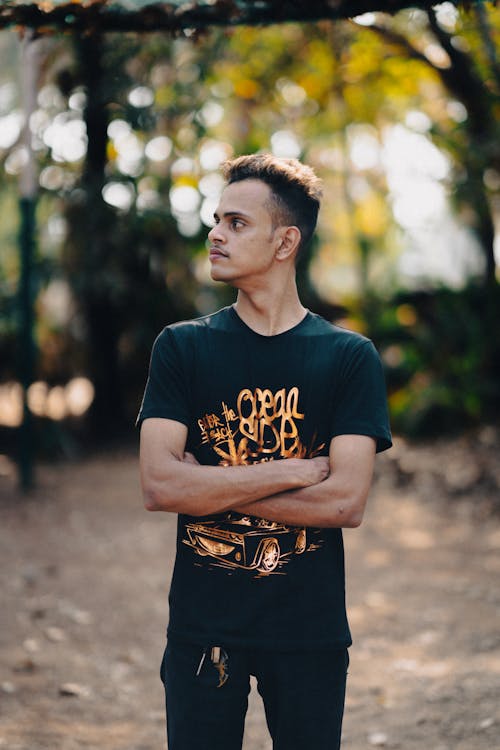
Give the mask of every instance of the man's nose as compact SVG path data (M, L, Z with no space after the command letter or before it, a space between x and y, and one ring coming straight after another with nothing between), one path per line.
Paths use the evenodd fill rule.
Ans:
M220 228L220 224L215 224L210 230L208 234L208 240L211 242L216 240L217 241L224 241L224 238Z

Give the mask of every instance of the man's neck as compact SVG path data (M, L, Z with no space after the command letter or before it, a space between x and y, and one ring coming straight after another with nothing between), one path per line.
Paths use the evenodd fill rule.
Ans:
M268 336L278 335L296 326L305 317L307 310L301 303L295 286L280 295L275 294L271 295L263 291L250 294L240 289L234 307L238 315L252 330L261 335Z

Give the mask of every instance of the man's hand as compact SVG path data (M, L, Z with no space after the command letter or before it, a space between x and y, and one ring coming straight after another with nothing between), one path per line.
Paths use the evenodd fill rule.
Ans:
M286 466L292 472L300 472L296 475L302 480L302 487L306 487L320 483L328 477L330 473L330 462L328 457L316 457L309 459L296 459L294 458L286 459L287 462Z

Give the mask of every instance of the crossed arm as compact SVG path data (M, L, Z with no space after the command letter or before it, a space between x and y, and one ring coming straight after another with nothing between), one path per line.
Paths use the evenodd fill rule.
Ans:
M375 453L375 441L370 437L359 435L342 435L332 439L329 457L279 460L245 466L216 467L199 465L185 456L187 429L182 423L166 419L146 419L141 428L141 449L140 454L141 480L146 510L182 513L195 516L203 516L231 509L287 524L323 527L357 527L361 522L372 478Z

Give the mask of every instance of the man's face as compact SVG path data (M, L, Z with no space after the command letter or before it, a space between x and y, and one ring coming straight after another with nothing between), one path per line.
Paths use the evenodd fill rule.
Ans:
M209 259L211 263L211 275L214 280L226 282L238 287L264 276L273 264L275 252L279 243L279 228L274 229L269 207L271 191L267 184L257 179L247 179L227 186L223 192L217 209L214 215L216 223L208 234L209 246Z

